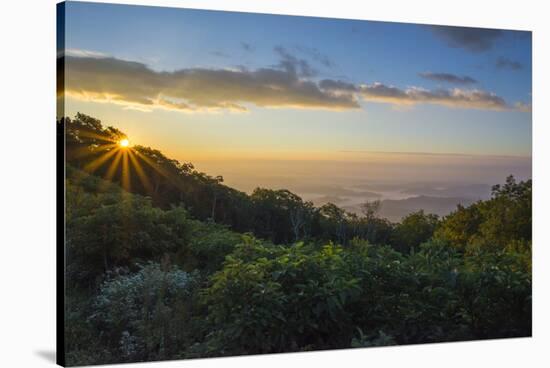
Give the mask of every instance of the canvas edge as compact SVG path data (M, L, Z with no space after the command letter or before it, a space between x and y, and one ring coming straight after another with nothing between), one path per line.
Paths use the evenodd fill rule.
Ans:
M60 119L60 123L56 122L56 364L62 366L66 366L65 353L65 148L65 123ZM64 89L64 59L62 56L65 50L65 2L56 3L56 49L57 53L56 68L56 120L65 116L64 96L62 92Z

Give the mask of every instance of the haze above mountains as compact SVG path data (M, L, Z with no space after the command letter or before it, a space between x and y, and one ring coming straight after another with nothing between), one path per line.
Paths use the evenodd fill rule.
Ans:
M331 202L351 212L360 213L360 203L367 201L380 200L382 204L379 215L396 222L409 213L422 209L426 212L444 216L453 211L458 204L468 205L478 200L490 198L492 184L504 182L506 176L511 174L521 180L531 178L531 157L448 155L395 154L374 154L355 161L289 160L213 160L193 162L198 169L213 175L222 175L226 184L250 194L257 186L273 189L287 189L318 206Z

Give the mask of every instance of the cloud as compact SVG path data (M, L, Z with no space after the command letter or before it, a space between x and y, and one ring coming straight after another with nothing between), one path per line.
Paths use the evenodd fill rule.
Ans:
M104 58L110 56L106 54L101 52L93 51L81 49L72 49L68 48L63 52L62 50L59 54L58 52L58 57L67 56L83 57L98 58Z
M278 66L286 71L291 74L297 75L303 77L312 77L317 75L318 71L309 64L308 61L299 58L292 54L285 48L281 46L277 46L273 49L280 57L281 59Z
M319 63L325 67L328 68L334 68L336 65L328 56L320 52L318 49L304 46L296 46L296 50L308 56L313 60Z
M510 59L503 57L499 57L496 62L495 65L498 69L503 69L520 70L523 68L523 64L517 61L514 61Z
M65 58L65 93L70 96L81 99L119 104L128 107L146 110L161 108L182 111L228 110L241 111L246 110L246 103L262 107L285 107L338 110L359 108L356 96L339 94L323 90L315 82L299 77L305 74L301 64L294 65L291 60L283 59L283 68L262 68L254 70L189 68L170 72L160 72L152 70L142 63L122 60L110 57L104 58L78 57L69 56Z
M108 57L64 56L65 74L58 95L66 94L77 99L118 104L125 107L143 111L151 111L158 108L185 112L236 111L247 111L249 105L270 108L291 108L337 110L359 109L361 100L380 103L387 103L397 106L409 106L421 104L432 104L455 108L491 110L502 111L506 110L529 111L530 105L519 103L512 105L493 93L475 89L443 89L429 90L418 87L401 88L381 83L365 84L355 84L340 80L324 79L317 82L303 60L293 57L280 47L281 62L273 67L250 70L245 68L223 69L189 68L169 72L153 70L143 63ZM57 75L64 76L62 70Z
M531 103L517 102L516 102L515 106L516 110L523 112L532 112L532 105Z
M324 79L319 82L319 86L324 90L330 91L334 93L348 93L355 92L359 89L354 84L338 80Z
M463 85L474 84L478 82L471 77L467 76L458 76L453 74L447 73L441 73L423 72L418 74L423 78L435 81Z
M251 45L250 43L242 42L241 41L241 46L246 52L250 52L250 53L255 51L256 50L255 46Z
M388 86L381 83L375 83L370 85L361 85L359 91L364 100L372 102L387 103L395 105L405 105L428 104L442 105L453 108L459 108L489 110L510 110L515 108L507 104L505 100L493 93L474 89L472 90L465 90L457 88L448 90L441 89L433 90L428 90L416 87L411 87L406 89L402 89L392 86Z
M210 52L210 54L216 56L216 57L225 58L229 58L230 56L224 52L222 51L217 50Z
M497 39L501 37L503 34L502 30L491 29L444 26L430 26L433 32L447 43L451 47L462 48L471 52L479 53L491 49Z

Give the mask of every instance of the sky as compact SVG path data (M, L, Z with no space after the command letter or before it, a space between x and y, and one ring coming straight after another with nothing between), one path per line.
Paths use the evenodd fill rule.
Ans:
M65 114L71 116L82 111L126 132L131 142L157 148L167 155L183 162L193 162L205 171L216 170L235 179L240 175L251 175L258 170L241 163L261 160L263 169L281 176L270 162L285 161L313 162L362 162L368 166L385 165L397 168L373 175L372 180L390 180L406 167L411 174L405 180L414 180L415 167L435 167L446 160L462 162L442 171L427 172L425 177L437 180L463 173L470 182L488 182L509 173L529 177L531 172L532 127L531 120L531 32L290 16L89 3L67 2L65 18L65 83Z

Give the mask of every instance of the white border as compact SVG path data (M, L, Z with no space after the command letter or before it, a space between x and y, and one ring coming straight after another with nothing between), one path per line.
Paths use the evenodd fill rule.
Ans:
M0 321L0 361L3 367L38 367L52 365L55 342L55 196L55 0L17 1L2 1L0 15L1 54L0 58L2 107L0 190L1 202L0 243L2 247ZM424 0L386 0L381 2L344 0L322 2L318 0L198 0L120 1L112 0L107 2L331 17L533 30L534 54L533 68L534 170L534 338L352 350L139 364L139 367L212 367L221 365L232 368L298 366L332 367L345 365L392 367L497 367L544 366L548 364L549 328L549 243L547 214L550 208L549 144L545 141L550 137L549 96L547 91L550 61L548 49L549 35L545 2L536 0L511 1L463 0L458 1Z

